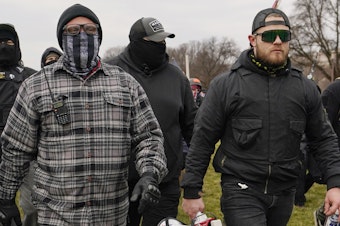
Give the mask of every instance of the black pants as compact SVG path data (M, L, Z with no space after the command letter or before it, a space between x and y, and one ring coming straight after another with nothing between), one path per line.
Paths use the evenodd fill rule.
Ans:
M312 154L307 151L302 159L302 166L301 170L297 179L296 191L295 200L295 205L302 206L303 206L306 201L305 194L306 193L307 193L314 183L323 184L325 184L325 181L323 179L322 174L318 167Z
M287 191L277 195L270 195L262 193L256 190L244 183L240 184L240 185L234 182L228 182L228 180L222 181L222 186L221 209L224 215L225 222L229 226L286 226L292 213L294 202L295 190Z
M306 175L307 167L307 162L304 158L304 160L302 160L302 166L297 179L296 190L295 199L294 203L298 206L304 206L304 205L306 201L305 193L307 192L313 183L310 186L310 180L307 179L307 173ZM306 187L308 187L307 191L306 188ZM308 184L308 185L306 184L307 182ZM308 180L308 182L306 181Z
M171 217L175 218L177 217L178 209L180 194L179 180L177 178L165 183L161 183L159 187L161 194L161 198L159 203L155 207L147 209L142 216L138 212L138 208L139 202L130 202L128 217L128 222L127 226L140 226L141 217L143 216L142 222L142 226L157 226L159 222L163 219L167 217ZM129 182L129 192L130 198L134 187L137 182L137 181Z

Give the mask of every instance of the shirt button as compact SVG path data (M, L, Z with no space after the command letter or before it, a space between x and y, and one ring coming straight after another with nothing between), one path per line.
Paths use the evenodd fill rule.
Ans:
M90 132L91 130L90 126L89 128L88 126L86 129L87 132Z
M87 103L85 106L85 109L89 109L90 107L89 103L88 105Z
M88 182L91 182L92 180L92 176L88 176Z
M89 201L87 201L86 204L87 206L91 206L91 202Z

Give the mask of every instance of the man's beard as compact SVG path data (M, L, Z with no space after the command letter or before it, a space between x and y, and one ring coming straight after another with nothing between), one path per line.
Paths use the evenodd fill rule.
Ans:
M260 50L262 49L257 49L257 54L256 58L262 61L265 65L270 67L273 68L277 68L282 66L286 64L288 57L288 50L286 53L284 52L278 56L268 55L263 51Z

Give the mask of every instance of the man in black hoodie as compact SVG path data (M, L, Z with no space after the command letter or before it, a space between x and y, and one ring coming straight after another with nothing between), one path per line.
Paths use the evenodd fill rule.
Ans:
M7 120L8 115L16 97L19 87L24 79L36 72L34 69L24 66L21 57L21 53L18 35L13 25L9 24L0 24L0 94L0 133L2 133ZM1 155L1 147L0 149L0 157Z
M292 67L288 55L291 36L290 23L287 16L279 9L269 8L260 11L254 18L251 35L247 36L252 48L244 51L232 67L230 72L217 77L210 83L209 89L195 119L195 126L190 148L186 160L186 170L181 184L184 189L182 208L191 218L195 218L197 213L204 211L204 203L200 193L202 189L204 175L208 166L217 140L221 142L214 158L214 169L221 174L222 196L220 202L225 221L228 226L287 226L294 204L296 181L301 168L300 151L301 136L305 133L310 145L310 150L321 169L327 184L327 193L325 199L325 214L330 215L340 208L340 155L336 135L332 129L323 108L320 95L315 83L309 80L298 70Z
M0 94L0 135L4 128L10 111L12 107L21 83L29 76L36 72L34 69L24 66L21 57L21 52L18 35L13 25L9 24L0 24ZM29 207L33 207L30 196L23 192L29 185L32 182L29 177L26 177L20 189L21 193L20 198L20 204L24 212L23 224L32 226L36 225L36 212ZM0 161L1 163L2 150L0 145Z
M143 226L156 226L164 217L176 217L180 197L179 176L184 162L182 146L182 134L187 143L189 143L192 135L193 123L197 108L195 105L189 82L179 68L169 63L169 58L166 52L166 38L174 38L176 35L164 31L162 24L156 18L146 17L138 20L132 25L129 36L130 42L125 51L118 56L109 63L120 66L137 80L143 87L151 103L154 112L160 124L164 137L164 146L167 159L168 174L162 181L159 187L162 195L159 204L153 208L149 208L142 213L137 212L137 203L130 202L128 225L133 226L139 226L141 213L143 215ZM129 182L130 194L139 177L134 167L132 158L129 171Z
M54 47L48 47L43 53L41 59L41 68L48 65L55 63L59 58L62 54L63 53L56 48Z
M340 78L338 77L323 91L321 96L323 104L327 113L328 118L338 138L338 143L340 144L340 110ZM314 217L315 225L322 226L324 225L326 218L324 212L324 205L321 205L320 207L313 212Z

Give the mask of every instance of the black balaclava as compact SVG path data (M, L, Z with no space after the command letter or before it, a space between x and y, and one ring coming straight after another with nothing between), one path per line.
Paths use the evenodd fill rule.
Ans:
M9 24L0 24L0 66L3 68L10 67L18 65L21 60L21 53L18 36L13 25ZM10 46L1 42L5 42L9 40L11 40L14 42L14 46Z

